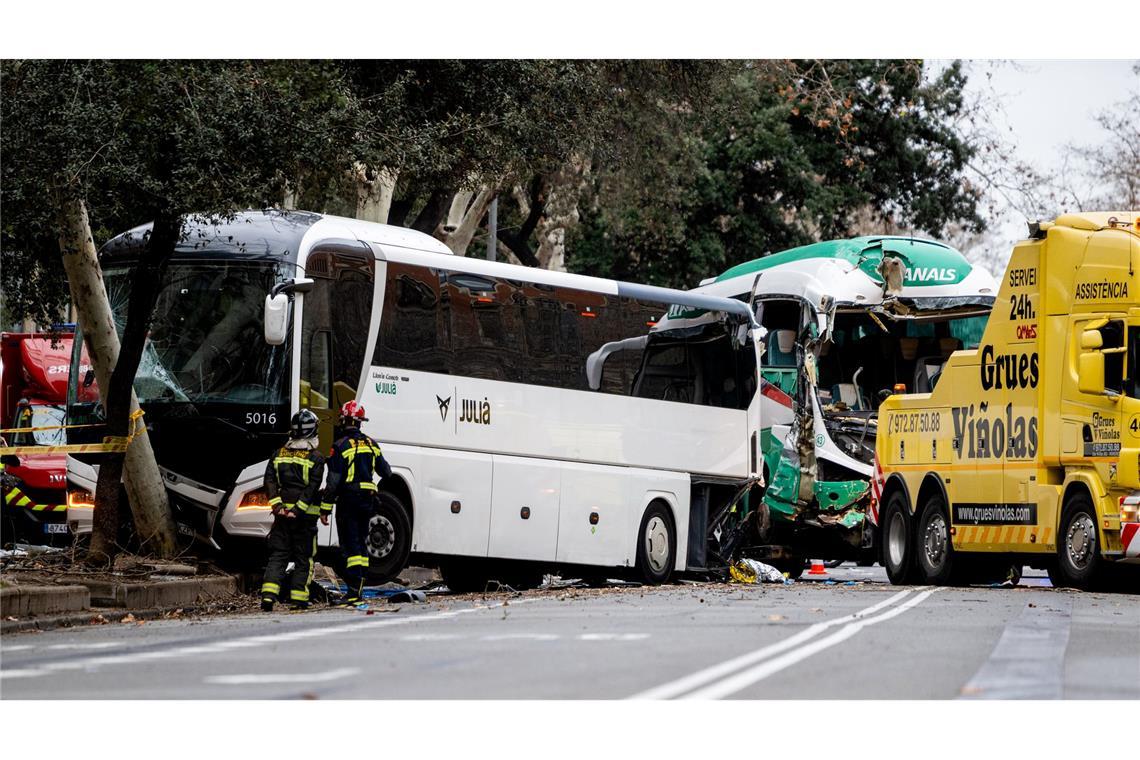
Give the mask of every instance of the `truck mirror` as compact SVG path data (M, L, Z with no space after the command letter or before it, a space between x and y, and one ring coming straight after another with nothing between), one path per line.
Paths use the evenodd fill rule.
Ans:
M94 369L89 369L85 374L82 384L84 388L88 388L95 382L96 376Z
M1099 330L1095 329L1081 331L1081 346L1082 350L1090 350L1101 349L1103 346L1103 335Z
M264 308L264 340L269 345L277 346L285 343L287 335L289 297L284 292L266 296Z
M1103 352L1092 350L1080 354L1078 358L1078 388L1080 392L1095 395L1105 395L1105 362ZM1085 331L1085 335L1096 331ZM1084 342L1084 336L1082 336L1082 345Z
M0 459L0 464L3 464L5 466L12 466L17 467L21 464L18 456L14 455L3 455Z

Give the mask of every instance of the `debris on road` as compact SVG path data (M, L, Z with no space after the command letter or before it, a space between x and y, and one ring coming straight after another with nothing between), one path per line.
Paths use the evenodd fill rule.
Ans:
M745 558L738 561L730 567L731 582L747 584L755 584L763 582L774 583L786 583L790 582L779 570L772 566L755 560Z

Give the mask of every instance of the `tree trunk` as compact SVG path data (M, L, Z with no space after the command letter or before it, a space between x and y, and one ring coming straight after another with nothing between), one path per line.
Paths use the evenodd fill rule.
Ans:
M450 207L451 201L455 193L454 189L434 190L413 222L409 227L426 234L432 234L444 219Z
M137 357L128 374L125 361L118 382L113 377L120 364L120 345L91 232L85 203L77 196L67 196L58 201L60 249L71 295L107 414L109 435L123 435L133 430L128 417L140 407L131 387L138 362ZM109 455L101 467L94 514L96 532L92 539L91 553L94 560L104 562L112 560L117 550L119 478L115 471L121 472L137 530L148 548L163 557L172 556L176 549L175 532L165 490L148 436L143 430L132 442L125 455ZM112 406L117 407L118 416L112 416Z
M492 201L496 196L496 189L484 184L469 205L465 205L457 215L456 208L461 198L471 199L472 193L464 192L457 194L450 213L447 224L441 227L436 234L452 251L455 255L464 256L474 236Z
M359 161L354 167L353 175L356 182L357 196L356 218L367 221L387 224L398 172L386 168L374 169Z

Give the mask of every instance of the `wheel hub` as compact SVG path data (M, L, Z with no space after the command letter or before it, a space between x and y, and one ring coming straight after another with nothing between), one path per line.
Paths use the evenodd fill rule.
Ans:
M651 567L656 573L665 570L668 562L669 546L669 534L667 526L664 520L657 516L653 516L649 521L646 527L645 542L646 556Z
M391 552L395 544L395 529L389 519L383 515L377 515L370 519L367 546L369 555L377 559L385 557Z
M928 523L924 535L924 547L927 560L931 567L939 567L945 559L947 550L946 522L940 513L934 516Z
M1090 517L1083 513L1076 516L1070 525L1066 538L1066 546L1069 559L1075 568L1083 568L1087 566L1091 558L1095 541L1095 528Z
M889 558L892 564L897 567L901 564L905 555L906 534L904 519L902 515L896 512L892 517L888 529L888 539L887 543Z

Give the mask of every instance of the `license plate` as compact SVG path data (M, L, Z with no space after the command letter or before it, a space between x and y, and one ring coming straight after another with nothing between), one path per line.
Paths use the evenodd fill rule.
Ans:
M65 534L69 532L69 526L65 523L46 523L44 526L44 532L50 534Z

